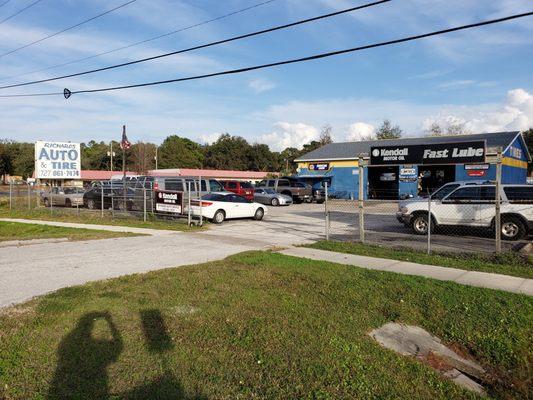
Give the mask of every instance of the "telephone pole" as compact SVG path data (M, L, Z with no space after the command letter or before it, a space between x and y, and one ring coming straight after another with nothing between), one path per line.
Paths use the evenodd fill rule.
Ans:
M123 178L123 211L126 211L126 159L126 147L124 143L123 143L121 147L122 147L122 158ZM123 125L123 142L125 137L126 139L126 127L127 126Z

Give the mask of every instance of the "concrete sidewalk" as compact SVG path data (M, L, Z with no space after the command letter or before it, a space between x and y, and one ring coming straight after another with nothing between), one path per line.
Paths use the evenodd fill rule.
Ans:
M72 228L85 229L109 231L141 234L155 236L174 234L180 233L180 231L168 230L163 230L143 228L113 225L101 225L91 224L73 223L53 221L9 218L0 218L0 221L7 222L23 223L41 225L47 225L51 226Z
M369 257L301 247L293 247L278 252L287 255L347 265L351 265L363 268L419 276L446 281L451 281L459 284L494 289L533 296L533 279L529 279L498 274L474 271L420 264L387 259Z

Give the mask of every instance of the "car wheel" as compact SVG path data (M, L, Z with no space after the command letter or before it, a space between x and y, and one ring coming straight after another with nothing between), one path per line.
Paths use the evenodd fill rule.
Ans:
M521 239L525 235L526 229L522 221L515 217L506 217L502 219L501 228L501 235L502 239L512 241Z
M264 216L264 212L263 208L259 207L256 211L253 218L254 220L258 220L258 221L262 220Z
M87 202L87 207L92 210L96 209L96 205L95 200L91 199L90 198Z
M415 216L414 215L413 219L411 223L411 227L415 234L420 235L427 235L428 231L429 224L428 222L428 218L426 214L419 214ZM432 232L433 230L433 225L432 227Z
M271 201L271 205L274 206L279 206L280 202L279 203L279 199L275 198L272 198Z
M70 207L72 206L71 201L70 199L66 199L65 202L65 207Z
M221 224L225 219L225 212L222 210L218 210L214 215L212 221L216 224Z
M50 207L50 200L48 198L44 198L43 202L44 202L45 207Z
M324 200L317 200L316 203L318 204L322 204L326 201Z

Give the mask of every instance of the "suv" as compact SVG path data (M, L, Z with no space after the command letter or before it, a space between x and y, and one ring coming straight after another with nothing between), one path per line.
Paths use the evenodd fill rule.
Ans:
M486 181L449 182L430 195L431 201L427 199L408 200L400 203L397 219L402 223L412 228L415 234L427 234L428 228L428 206L431 202L431 222L432 228L444 225L485 228L494 230L495 211L495 183ZM533 185L522 185L504 184L500 186L501 238L507 240L517 240L522 238L533 231Z
M245 182L233 180L228 180L226 181L221 181L222 184L227 191L235 193L247 199L247 200L254 201L254 186L249 182Z
M311 186L284 178L280 178L276 179L270 179L261 181L256 187L263 187L270 188L275 190L279 193L289 196L293 198L294 203L301 203L304 201L312 201L312 190Z

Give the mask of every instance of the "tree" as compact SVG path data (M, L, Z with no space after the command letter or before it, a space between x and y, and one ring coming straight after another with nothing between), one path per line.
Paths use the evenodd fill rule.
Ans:
M523 132L523 136L530 154L533 155L533 128L529 128L528 130ZM531 173L533 170L533 163L528 163L528 173Z
M319 139L319 141L322 145L333 143L333 141L331 135L332 129L331 125L327 124L322 128Z
M82 169L93 170L110 170L110 158L107 154L110 149L109 145L103 142L98 142L91 140L90 142L81 144L81 161ZM118 162L117 158L113 159L115 165L121 165L122 155L119 146L114 144L113 149L120 158L120 164Z
M35 165L34 143L27 143L22 142L18 143L11 143L11 152L13 159L12 166L13 164L13 174L22 176L24 180L32 176L34 171Z
M13 170L13 156L10 150L11 141L5 140L0 140L0 178L2 183L5 184L6 182L6 175L12 174Z
M397 139L401 137L403 133L401 129L398 125L393 126L390 120L385 119L382 124L378 129L376 136L377 140L393 139Z
M232 170L246 170L249 166L249 154L251 146L244 138L237 136L232 136L227 133L220 136L216 141L206 148L206 152L205 165L210 168Z
M436 122L433 122L426 132L427 132L427 136L442 136L443 134L443 130L441 126Z
M271 152L268 145L256 143L250 146L248 158L249 156L248 169L254 171L275 171L278 169L279 161L275 153Z
M134 171L141 175L145 174L154 167L155 160L154 159L156 146L151 143L147 143L140 141L138 143L134 144L131 148L130 152L131 164Z
M456 135L467 134L471 133L466 129L465 123L461 122L451 122L447 125L446 130L446 134L449 135Z
M176 135L171 135L165 139L159 148L158 153L158 168L201 168L204 161L204 156L202 148L199 144L187 138L180 137Z
M281 168L280 169L283 174L288 175L296 172L294 161L297 158L302 154L302 151L296 148L292 147L288 147L282 151L279 155L279 159Z

